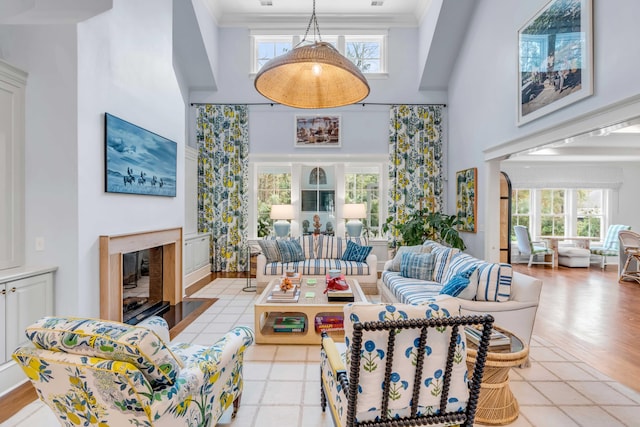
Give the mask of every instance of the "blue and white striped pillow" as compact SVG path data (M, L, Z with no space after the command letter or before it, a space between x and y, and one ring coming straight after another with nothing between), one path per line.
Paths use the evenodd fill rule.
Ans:
M433 281L433 273L435 258L432 253L420 253L408 252L403 254L400 269L400 275L404 277L428 281Z
M277 240L258 240L258 243L263 253L267 260L266 261L267 263L280 262L281 260L281 255L277 244Z
M362 246L352 241L347 241L347 248L342 256L341 260L346 261L365 262L372 249L372 246Z
M285 263L292 262L305 261L305 257L301 246L298 240L276 240L278 248L280 252L281 258L281 262Z

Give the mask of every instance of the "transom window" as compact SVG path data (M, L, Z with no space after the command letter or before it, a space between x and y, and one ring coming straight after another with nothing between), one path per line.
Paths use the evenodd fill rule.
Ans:
M369 75L386 73L386 61L385 57L386 35L322 35L322 41L332 44L340 53L349 59L364 73ZM252 35L253 47L252 73L257 73L266 62L289 51L303 39L303 35L290 36L284 35L271 36L267 35ZM314 40L308 36L307 41Z

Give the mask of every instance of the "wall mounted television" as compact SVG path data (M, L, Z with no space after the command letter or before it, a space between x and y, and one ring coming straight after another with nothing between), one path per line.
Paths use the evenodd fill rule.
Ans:
M105 113L105 192L176 197L176 180L177 146L175 142L135 125L113 115Z

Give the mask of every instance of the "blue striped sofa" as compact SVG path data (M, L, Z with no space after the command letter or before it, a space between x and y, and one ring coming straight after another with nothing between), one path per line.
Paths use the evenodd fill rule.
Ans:
M477 287L475 293L467 299L457 298L461 315L472 315L486 313L494 315L496 325L501 326L513 332L527 343L530 342L543 281L536 278L515 272L509 264L499 263L492 263L475 258L470 255L453 248L449 248L432 241L427 241L423 244L430 249L434 263L432 280L422 280L402 276L399 272L390 270L393 261L386 262L379 285L379 291L382 302L416 304L432 299L438 300L449 296L440 294L441 289L455 274L466 270L472 266L476 266L476 270L471 279L472 285Z
M274 262L268 263L265 254L259 254L257 258L257 265L256 276L258 293L262 291L273 278L282 276L287 269L291 268L305 276L326 276L331 269L340 269L345 277L357 280L365 294L377 294L377 258L375 254L370 253L364 262L346 261L341 259L347 247L347 241L351 240L360 245L366 246L368 242L366 238L346 238L322 235L306 235L301 237L293 238L299 242L303 250L305 261L289 262Z

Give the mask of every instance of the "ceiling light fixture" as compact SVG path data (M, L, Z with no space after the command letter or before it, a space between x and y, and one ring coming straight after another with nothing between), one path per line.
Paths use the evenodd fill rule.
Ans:
M339 53L331 44L322 41L316 16L314 0L312 14L304 36L303 40L290 51L267 62L257 74L254 83L256 90L268 99L291 107L311 109L337 107L357 103L368 96L370 89L366 79L354 63ZM313 24L313 43L307 40L308 33Z

